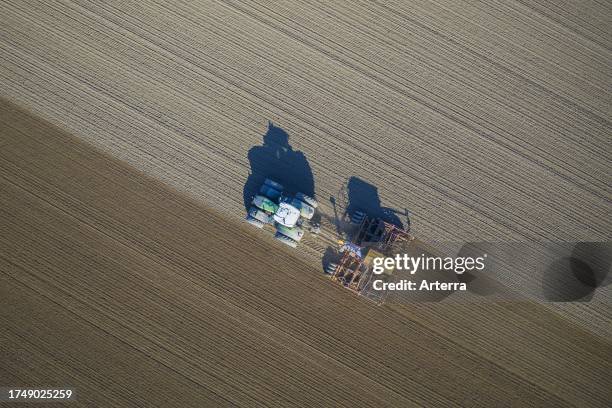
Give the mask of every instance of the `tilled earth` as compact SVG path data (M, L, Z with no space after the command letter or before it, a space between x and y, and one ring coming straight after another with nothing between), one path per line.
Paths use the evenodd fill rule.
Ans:
M261 239L261 234L246 224L231 222L214 211L5 102L1 109L0 204L1 300L1 383L13 386L75 386L81 406L379 406L605 406L609 401L610 343L534 304L467 306L438 304L397 307L377 306L334 285L290 249Z
M337 238L333 219L349 207L396 214L423 243L495 241L533 243L526 260L537 260L545 253L539 242L610 241L612 187L611 10L609 4L592 0L432 1L188 1L0 0L0 180L1 346L0 385L75 385L82 406L262 406L462 406L610 406L612 313L609 284L592 291L589 301L533 304L529 302L464 304L449 302L376 306L332 285L322 276L321 258ZM324 230L292 251L241 221L249 195L267 175L318 197ZM526 268L505 265L511 289L552 285Z

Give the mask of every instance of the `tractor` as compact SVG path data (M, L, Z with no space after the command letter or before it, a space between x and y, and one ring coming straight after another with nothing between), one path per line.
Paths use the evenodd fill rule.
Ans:
M274 180L266 179L257 194L253 198L245 220L256 228L262 228L266 225L272 225L275 230L275 238L285 244L294 248L303 237L306 230L316 233L320 230L319 224L312 222L318 204L315 199L300 192L294 195L286 194L282 185Z

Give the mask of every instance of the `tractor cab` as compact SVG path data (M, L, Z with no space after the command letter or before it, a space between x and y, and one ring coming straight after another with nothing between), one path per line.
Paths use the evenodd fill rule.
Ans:
M287 227L294 227L298 222L300 218L301 213L300 208L295 206L292 199L288 198L283 198L280 203L274 215L274 220L281 225Z

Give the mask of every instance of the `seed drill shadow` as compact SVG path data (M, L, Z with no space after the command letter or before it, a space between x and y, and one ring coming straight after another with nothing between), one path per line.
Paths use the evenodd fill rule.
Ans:
M248 155L250 166L250 172L243 189L243 197L245 209L249 208L253 196L257 194L258 190L266 178L270 178L282 184L287 192L292 193L300 192L315 198L314 179L310 165L303 152L294 149L289 143L289 136L285 130L269 122L267 131L263 136L263 145L253 147L249 150Z
M378 188L358 177L353 176L349 179L346 187L348 198L347 212L351 214L358 210L363 212L372 217L380 218L387 222L395 225L404 229L404 224L398 215L398 211L388 207L383 207L381 201L378 191Z
M380 218L387 222L409 231L410 223L409 214L407 210L401 211L393 209L389 207L383 207L378 191L377 187L358 177L353 176L348 179L347 183L343 185L336 196L331 196L329 199L334 212L332 221L336 228L336 232L339 239L350 239L358 226L349 223L351 215L358 211L365 212L369 217ZM328 247L325 252L322 261L323 271L331 262L338 262L341 256L337 251L335 247ZM403 222L399 215L405 218Z
M365 213L370 217L375 217L380 218L387 222L408 230L410 229L410 221L408 209L402 211L387 207L383 207L378 191L378 188L362 179L358 177L354 176L348 179L347 183L342 186L336 195L329 198L334 214L331 220L336 227L337 235L342 238L347 238L346 234L350 234L352 225L349 225L348 220L357 210Z

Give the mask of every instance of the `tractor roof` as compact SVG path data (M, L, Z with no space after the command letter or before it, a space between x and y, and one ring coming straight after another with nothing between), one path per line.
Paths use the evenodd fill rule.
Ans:
M300 217L300 210L294 206L289 203L285 202L281 202L278 209L274 215L274 220L280 224L288 227L292 227L296 225Z

